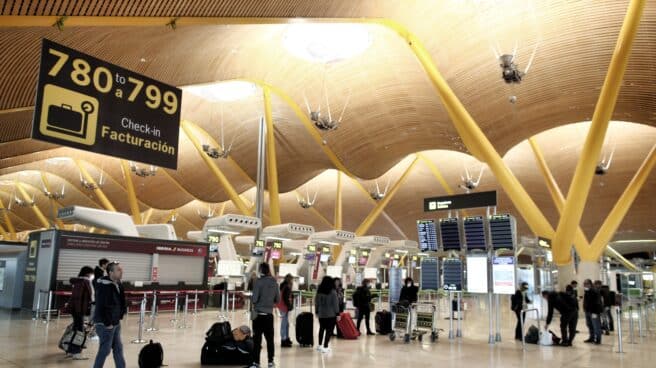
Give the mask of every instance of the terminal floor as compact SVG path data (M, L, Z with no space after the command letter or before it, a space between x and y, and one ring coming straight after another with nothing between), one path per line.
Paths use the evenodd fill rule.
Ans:
M363 336L356 340L335 340L331 342L333 353L322 355L313 349L296 347L282 350L276 345L276 366L283 368L320 367L377 367L461 367L466 364L467 368L484 367L592 367L596 368L603 367L653 367L656 360L656 351L653 347L656 340L656 334L653 328L641 339L636 338L637 344L628 344L628 333L625 334L624 354L617 354L617 335L604 336L603 344L598 346L583 343L586 333L581 333L573 348L528 346L523 352L521 344L513 340L514 316L504 307L501 324L503 341L494 345L488 344L488 325L487 312L475 309L467 312L463 324L463 339L448 340L448 320L440 319L440 327L446 330L436 343L414 341L406 345L399 341L392 342L385 336ZM0 367L92 367L92 361L70 361L56 346L65 326L71 321L67 318L53 319L49 325L12 313L0 312ZM205 331L217 318L217 311L205 311L189 318L189 328L182 329L174 328L170 321L172 314L163 314L158 317L159 331L154 333L145 333L144 338L162 342L165 350L165 362L171 368L200 367L199 359ZM128 367L137 367L137 356L142 345L129 343L137 336L137 315L130 315L123 325L122 335ZM242 311L229 315L233 326L249 322ZM97 342L88 342L88 348L84 353L92 359L96 355ZM587 332L584 321L580 318L578 330ZM113 367L111 356L106 363L106 367ZM264 348L262 360L266 361ZM294 325L290 329L293 338Z

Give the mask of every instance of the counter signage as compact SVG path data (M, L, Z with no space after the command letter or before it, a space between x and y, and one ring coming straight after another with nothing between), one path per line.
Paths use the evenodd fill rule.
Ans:
M122 252L144 253L170 255L186 256L205 257L208 255L208 245L203 245L181 244L177 243L162 241L153 242L137 241L125 239L98 238L82 236L60 235L60 248L65 249L104 250Z
M179 89L43 38L40 68L32 131L32 138L97 153L104 154L177 170L178 145L182 91Z

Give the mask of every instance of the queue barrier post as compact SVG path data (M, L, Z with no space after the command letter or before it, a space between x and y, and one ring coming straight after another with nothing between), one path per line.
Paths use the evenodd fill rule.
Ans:
M178 319L179 297L179 293L177 290L175 293L174 312L174 316L171 322L175 324L177 323Z
M136 344L142 344L146 342L143 338L143 333L145 320L146 306L147 300L146 293L144 293L143 298L141 302L140 309L139 320L138 335L137 339L131 341L131 343Z
M150 321L150 327L147 328L146 331L151 332L158 331L158 328L155 327L157 315L157 291L153 289L153 296L151 308Z
M620 307L619 306L616 310L617 332L618 330L618 353L624 353L623 349L622 334L622 312Z

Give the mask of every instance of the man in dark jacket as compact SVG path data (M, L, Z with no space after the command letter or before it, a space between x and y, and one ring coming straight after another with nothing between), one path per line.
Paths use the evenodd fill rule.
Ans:
M365 319L365 324L367 332L367 335L375 335L370 328L370 316L371 310L370 303L372 298L370 290L370 280L364 279L361 286L357 288L352 297L354 305L357 309L357 328L360 332L360 326L363 319Z
M603 311L603 305L601 296L598 290L593 285L591 279L586 279L584 282L584 290L585 290L583 302L583 307L586 319L586 324L589 330L590 337L586 340L584 342L588 343L601 344L601 314Z
M106 270L107 264L110 262L105 258L103 258L98 261L98 265L95 267L94 272L94 277L93 284L94 288L97 287L97 284L99 280L106 276Z
M512 311L516 314L517 322L515 332L515 340L522 340L522 334L521 319L526 317L522 315L522 310L525 309L526 305L532 303L527 294L528 290L528 283L522 282L519 289L515 291L517 292L511 297L511 307Z
M614 321L611 308L614 304L614 300L611 296L611 292L608 285L602 285L600 288L600 293L602 297L604 308L604 315L607 322L607 326L606 335L610 334L608 333L614 330Z
M549 331L549 326L552 320L554 309L558 310L561 315L560 323L561 335L562 339L561 344L563 346L571 346L576 334L577 315L576 300L570 295L564 292L556 292L543 290L541 294L543 298L547 300L548 304L548 314L546 320L545 331Z
M122 268L118 262L112 262L107 265L107 270L108 276L104 277L98 281L96 293L96 305L94 319L96 330L100 340L98 353L94 364L94 368L102 368L109 353L112 352L116 368L125 368L126 366L123 351L123 347L120 334L121 330L120 321L127 312L127 308L124 290L121 284L122 272Z

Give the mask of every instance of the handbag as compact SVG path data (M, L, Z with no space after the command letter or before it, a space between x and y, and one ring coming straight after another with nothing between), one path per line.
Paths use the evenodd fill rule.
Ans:
M553 345L553 341L551 333L547 331L540 331L540 335L538 344L540 345L547 346L551 346Z

